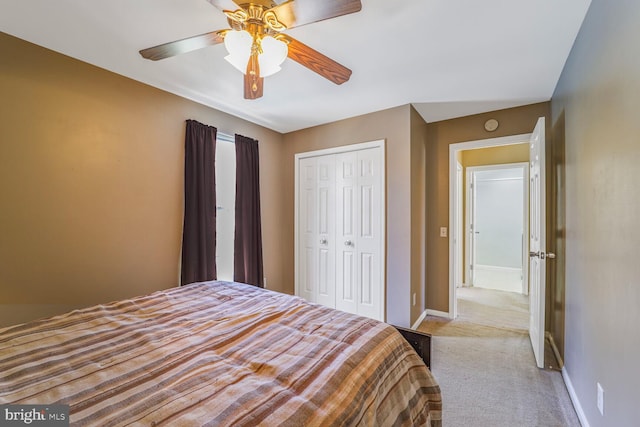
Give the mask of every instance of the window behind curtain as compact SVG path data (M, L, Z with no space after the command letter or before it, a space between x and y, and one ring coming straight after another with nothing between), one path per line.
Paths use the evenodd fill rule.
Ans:
M218 133L216 148L216 163L215 168L216 180L217 214L217 241L216 252L217 280L233 281L234 269L234 246L235 212L236 158L234 143L227 140L224 134Z

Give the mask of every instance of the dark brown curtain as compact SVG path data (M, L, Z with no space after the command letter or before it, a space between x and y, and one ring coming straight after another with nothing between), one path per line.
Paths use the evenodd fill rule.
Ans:
M234 281L248 283L263 288L263 267L259 181L259 164L258 141L253 139L235 134L236 160L236 194L235 217L234 266Z
M185 197L182 256L181 285L200 281L213 280L217 277L215 257L216 253L216 213L215 168L216 128L208 126L193 120L187 120L185 142Z

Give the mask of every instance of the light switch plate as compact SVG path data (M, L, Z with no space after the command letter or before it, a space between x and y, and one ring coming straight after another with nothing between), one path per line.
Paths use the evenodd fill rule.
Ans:
M440 227L440 237L447 237L447 227Z

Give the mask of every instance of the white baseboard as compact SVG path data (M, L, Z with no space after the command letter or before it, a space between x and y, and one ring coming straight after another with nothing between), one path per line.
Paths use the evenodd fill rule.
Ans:
M425 319L427 315L435 316L440 317L446 318L450 318L449 313L430 309L426 309L419 317L416 321L411 327L411 329L416 330L424 319Z
M411 329L416 330L427 315L427 310L425 310L414 323L411 327Z
M575 409L579 420L582 427L590 427L588 421L580 403L577 396L574 388L565 367L563 367L561 373L562 371L562 376L569 394L570 398Z
M435 316L440 317L446 318L450 318L450 314L448 312L444 312L430 309L428 309L425 311L427 315Z
M473 266L474 272L474 287L522 293L523 289L523 273L522 268L516 268L487 265L476 264Z

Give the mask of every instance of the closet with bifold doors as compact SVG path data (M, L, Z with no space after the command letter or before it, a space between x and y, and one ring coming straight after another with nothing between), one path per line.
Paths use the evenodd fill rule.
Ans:
M295 158L295 293L307 300L333 308L385 321L385 260L384 211L385 163L384 140L297 154Z

